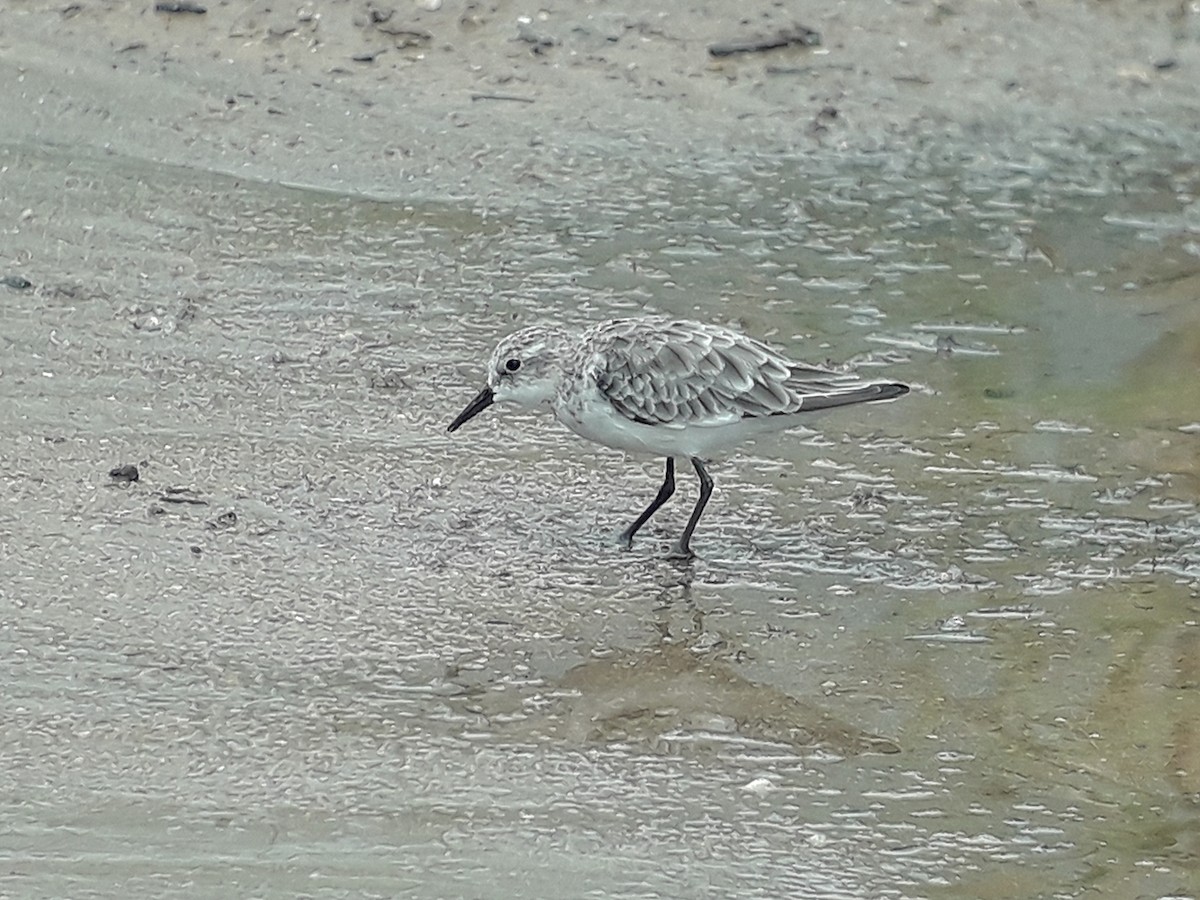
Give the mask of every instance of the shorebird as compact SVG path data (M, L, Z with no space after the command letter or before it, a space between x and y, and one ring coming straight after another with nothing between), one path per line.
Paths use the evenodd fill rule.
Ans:
M703 460L748 439L801 425L814 412L855 404L891 400L908 393L909 386L894 382L870 382L791 360L764 343L727 328L692 321L653 317L608 320L575 334L557 326L533 325L502 339L491 356L486 385L447 427L451 433L494 403L505 402L528 408L550 407L561 422L578 435L611 448L666 457L664 480L652 502L618 537L628 550L636 533L675 492L675 458L688 458L698 477L701 491L683 532L670 555L682 559L692 558L691 538L712 493L713 483Z

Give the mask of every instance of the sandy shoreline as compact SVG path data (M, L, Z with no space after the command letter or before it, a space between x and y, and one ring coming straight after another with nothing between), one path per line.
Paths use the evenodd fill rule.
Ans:
M63 144L288 182L397 197L409 191L488 195L501 200L553 191L584 158L644 148L647 166L687 164L688 156L746 158L759 154L794 154L816 159L884 153L903 164L906 157L1027 159L1045 146L1069 153L1071 143L1133 139L1185 146L1200 127L1200 101L1193 85L1200 62L1200 16L1176 4L820 4L784 10L764 1L736 6L676 4L651 15L632 2L557 5L446 3L434 10L407 3L325 2L285 10L270 4L208 3L206 15L155 13L151 4L109 1L68 5L32 3L0 11L0 52L17 86L0 99L9 142ZM706 49L714 43L791 29L798 23L817 31L821 44L715 58Z

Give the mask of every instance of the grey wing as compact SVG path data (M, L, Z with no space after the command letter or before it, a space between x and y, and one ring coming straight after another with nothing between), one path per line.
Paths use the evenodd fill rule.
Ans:
M809 408L809 401L826 400L814 409L860 401L848 399L833 403L833 397L845 396L850 385L862 389L862 383L815 367L800 366L787 360L762 343L728 330L686 322L658 322L650 329L643 320L630 320L598 335L592 346L592 368L597 386L620 414L634 421L654 425L722 425L749 418L796 413Z

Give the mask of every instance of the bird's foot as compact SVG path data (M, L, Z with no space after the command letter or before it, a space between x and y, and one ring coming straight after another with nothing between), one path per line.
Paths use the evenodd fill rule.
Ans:
M691 562L695 559L695 555L688 544L679 543L668 553L666 558L672 562L685 563Z
M618 547L625 551L629 551L632 549L633 541L633 534L627 530L621 533L617 538Z

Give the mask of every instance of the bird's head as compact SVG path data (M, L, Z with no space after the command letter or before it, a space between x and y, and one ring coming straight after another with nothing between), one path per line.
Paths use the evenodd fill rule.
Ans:
M499 342L490 359L486 385L447 428L451 433L495 402L506 402L529 408L544 406L552 401L562 377L564 358L569 345L568 333L554 327L537 325L523 329L508 336Z

